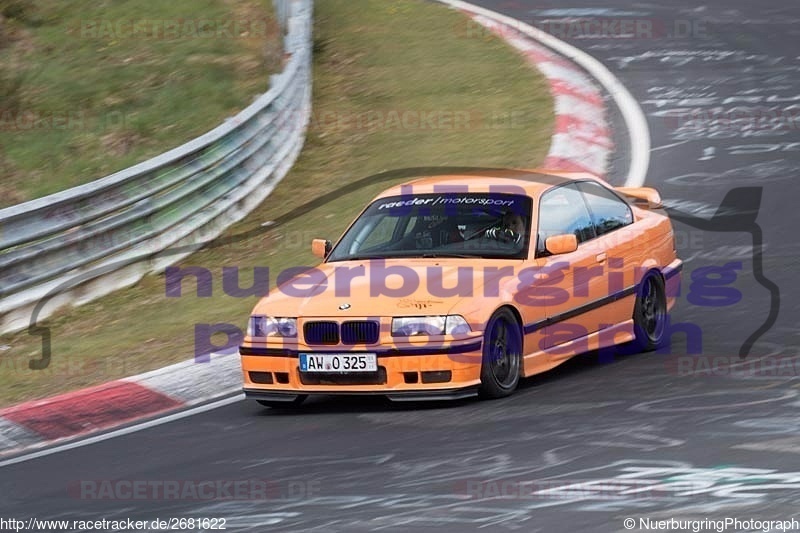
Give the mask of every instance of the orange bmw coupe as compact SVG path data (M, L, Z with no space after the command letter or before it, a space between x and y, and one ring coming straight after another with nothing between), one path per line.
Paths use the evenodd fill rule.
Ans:
M492 399L512 394L521 379L550 369L578 354L628 342L641 351L653 350L667 340L667 313L675 303L683 261L677 258L672 225L655 189L613 187L593 175L540 170L508 170L479 174L428 177L387 189L365 208L335 244L319 239L312 241L312 252L323 260L319 266L282 272L276 287L254 307L240 351L246 396L268 406L300 405L311 394L381 394L393 400L455 399L478 395Z

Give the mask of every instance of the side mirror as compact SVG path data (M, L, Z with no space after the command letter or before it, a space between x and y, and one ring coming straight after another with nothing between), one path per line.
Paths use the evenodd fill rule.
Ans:
M576 251L578 247L577 237L573 234L562 234L556 235L547 238L545 242L545 249L553 255L557 255L569 253Z
M323 239L313 239L311 244L312 250L313 255L320 258L324 259L330 252L332 248L332 244L329 240Z

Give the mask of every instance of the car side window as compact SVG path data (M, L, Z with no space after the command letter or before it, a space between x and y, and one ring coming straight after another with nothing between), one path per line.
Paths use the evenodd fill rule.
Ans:
M548 255L545 247L546 239L552 236L562 234L575 234L579 243L589 240L595 237L594 227L585 203L581 194L573 183L552 189L544 193L541 198L539 208L539 219L537 241L537 256L544 256Z
M597 183L591 182L582 182L577 185L587 202L597 236L603 235L633 223L633 215L630 206L611 191Z

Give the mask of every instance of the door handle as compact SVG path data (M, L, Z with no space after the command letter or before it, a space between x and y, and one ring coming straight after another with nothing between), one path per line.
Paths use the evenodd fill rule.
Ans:
M604 263L607 259L607 255L604 251L603 253L597 254L596 257L596 261L599 263Z

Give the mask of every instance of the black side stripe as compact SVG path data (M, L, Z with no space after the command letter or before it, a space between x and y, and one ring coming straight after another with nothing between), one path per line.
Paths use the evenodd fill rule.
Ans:
M662 274L666 281L677 275L683 270L683 262L675 268L666 268L662 270Z
M569 319L579 315L593 310L599 308L636 293L638 286L637 284L599 299L569 310L565 312L548 318L544 320L526 324L523 329L525 335L530 334L540 329Z
M564 321L584 313L589 312L597 308L614 302L637 292L639 285L635 285L618 292L554 316L547 319L524 325L523 331L526 335L553 324ZM662 270L662 276L667 280L679 274L683 268L683 262L675 268L670 268Z

